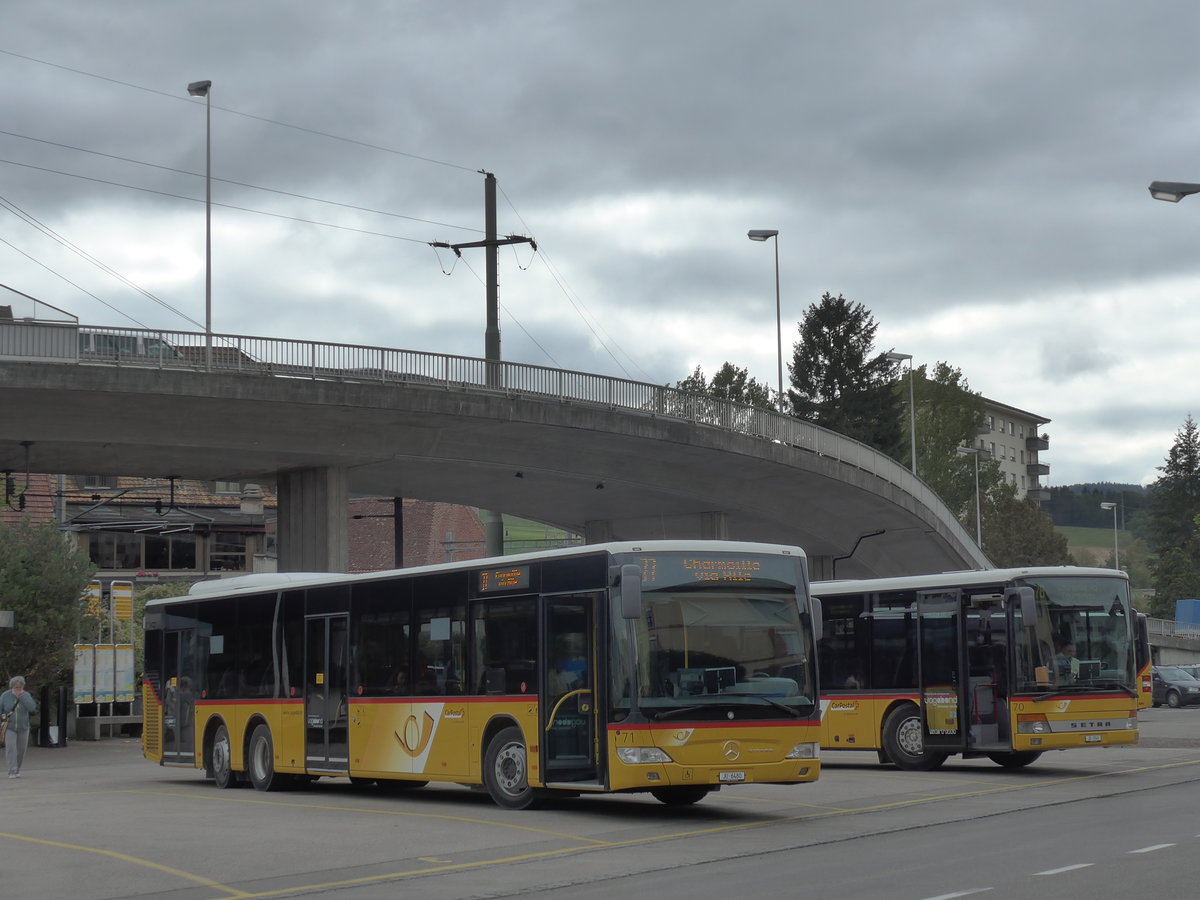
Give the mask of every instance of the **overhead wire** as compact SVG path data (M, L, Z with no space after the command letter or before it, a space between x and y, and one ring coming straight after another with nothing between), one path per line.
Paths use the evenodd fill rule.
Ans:
M578 296L566 283L565 278L545 253L543 248L538 248L549 273L576 313L621 371L628 376L629 372L609 346L616 346L648 381L650 377L603 327ZM215 108L223 112L297 131L361 147L473 173L481 171L478 167L466 166L377 144L273 119L214 104ZM453 225L269 188L218 178L218 182L358 211L476 232L481 229ZM177 100L186 99L175 94L0 48L2 54L140 91ZM262 211L225 203L214 203L218 207L369 235L419 243L429 243L423 240L287 215ZM113 186L150 193L177 199L199 201L173 193L7 160L0 160L4 163ZM130 163L201 178L198 174L141 161L57 143L1 130L1 134ZM66 246L142 293L169 309L168 305L64 240L59 241ZM559 365L554 358L504 305L500 304L506 314L555 365ZM513 213L525 224L508 194L501 189ZM194 324L194 320L176 310L172 310ZM468 269L479 278L467 262ZM99 301L114 310L111 304ZM6 245L18 249L6 240Z
M112 276L170 312L199 327L201 325L189 316L138 285L62 236L33 216L4 197L0 196L0 205L45 235L106 273ZM71 282L59 273L54 271L15 246L5 239L4 243L17 252L61 278L110 309L143 327L148 327L135 317L117 308Z
M619 349L648 382L653 380L603 327L573 290L567 285L566 281L543 248L539 245L539 255L552 278L585 325L623 373L630 378L629 372L608 346L609 341ZM500 192L526 231L530 231L529 227L502 186ZM604 338L598 333L597 329L604 333Z

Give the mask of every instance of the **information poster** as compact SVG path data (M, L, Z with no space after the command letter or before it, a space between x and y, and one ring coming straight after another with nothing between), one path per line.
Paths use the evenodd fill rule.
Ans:
M94 702L95 649L93 645L87 644L75 644L74 649L74 704L89 704Z
M115 669L115 647L111 644L96 644L95 649L95 703L111 703L114 699Z
M135 691L134 648L132 644L117 644L115 651L115 701L119 703L132 703L135 698Z

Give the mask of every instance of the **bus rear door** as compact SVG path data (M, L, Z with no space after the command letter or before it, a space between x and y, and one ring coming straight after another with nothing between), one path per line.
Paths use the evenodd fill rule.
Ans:
M307 617L305 627L305 675L306 693L305 700L306 770L317 774L347 774L348 767L348 616L344 614Z
M966 724L963 720L968 709L966 672L963 659L962 618L960 594L959 590L918 592L917 600L919 637L918 674L922 705L922 737L926 749L939 752L956 753L966 749Z

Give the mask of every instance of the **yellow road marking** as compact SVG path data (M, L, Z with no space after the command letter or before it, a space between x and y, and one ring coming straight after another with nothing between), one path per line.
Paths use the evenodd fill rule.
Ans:
M252 895L224 885L216 881L147 860L114 851L8 833L0 833L0 838L5 838L59 848L73 850L105 856L121 861L156 870L207 887L222 891L230 898L248 898Z
M1101 778L1200 765L1200 758L1175 762L1070 776L1032 783L1026 782L919 797L860 807L827 807L803 814L746 823L727 824L618 841L603 841L578 835L471 817L384 810L366 810L362 808L239 798L222 795L207 798L192 794L191 798L233 803L245 803L306 809L418 818L427 818L512 829L575 841L583 845L471 862L455 863L423 858L419 861L439 864L377 875L256 892L244 892L186 872L116 852L4 833L0 837L95 853L166 872L225 893L221 900L248 900L383 882L398 879L545 859L604 848L618 848L735 831L846 814L879 811L932 802L1055 786ZM180 792L133 789L106 793L122 793L162 795L180 798Z

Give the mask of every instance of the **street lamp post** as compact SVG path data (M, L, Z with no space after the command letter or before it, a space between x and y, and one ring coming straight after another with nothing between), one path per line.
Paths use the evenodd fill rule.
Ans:
M211 99L210 95L211 79L189 83L187 90L190 96L204 97L206 101L206 190L205 207L206 229L205 300L206 367L211 370L212 360L211 276Z
M894 362L908 361L910 396L910 427L911 449L911 469L913 474L917 475L917 462L915 432L916 421L915 416L915 403L913 365L913 355L891 351L886 354L886 358Z
M1111 510L1113 514L1114 546L1114 568L1119 570L1119 534L1117 522L1117 503L1113 502L1102 502L1099 507L1104 510Z
M956 454L961 455L971 455L975 457L975 481L976 533L977 545L982 549L981 522L981 507L979 485L979 459L981 455L990 457L990 453L982 448L962 447L956 447Z
M763 242L774 237L777 328L777 361L778 395L777 401L780 413L784 413L784 402L782 372L782 340L778 240L778 230L764 229L755 229L748 232L749 240Z

